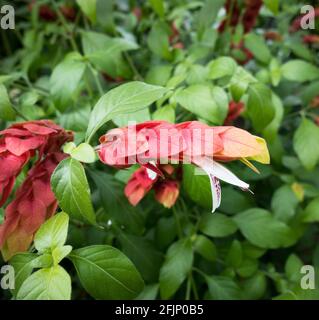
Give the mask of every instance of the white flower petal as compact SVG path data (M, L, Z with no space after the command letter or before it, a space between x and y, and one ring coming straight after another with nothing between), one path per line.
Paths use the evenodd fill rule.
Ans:
M212 175L217 178L223 181L228 183L239 187L245 190L249 190L249 184L248 184L241 180L234 174L228 169L224 166L208 157L202 157L194 160L193 161L193 162L204 170L208 175Z

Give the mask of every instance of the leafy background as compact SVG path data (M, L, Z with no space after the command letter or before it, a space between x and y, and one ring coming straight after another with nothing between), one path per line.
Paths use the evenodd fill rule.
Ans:
M98 137L110 128L125 125L128 120L142 121L156 119L178 122L198 119L212 125L222 125L227 115L230 101L243 101L247 107L235 125L266 138L271 154L271 166L258 166L260 175L251 172L241 164L230 164L232 170L251 185L254 195L224 185L222 204L218 212L212 215L209 181L205 176L195 176L193 166L184 166L181 197L171 210L155 203L151 194L136 207L132 207L125 198L123 189L132 171L117 171L95 162L90 147L85 144L59 166L52 179L52 188L57 195L62 212L43 226L36 235L32 252L17 255L10 261L18 271L16 281L18 289L0 292L0 298L38 299L99 299L319 299L318 284L316 290L300 290L301 265L319 265L319 166L319 147L318 106L314 102L319 93L318 43L306 44L303 36L318 33L318 18L315 30L291 30L293 21L300 13L302 1L264 1L255 26L246 34L242 23L219 32L218 27L223 20L230 21L232 17L223 10L224 0L189 1L185 0L116 1L79 0L71 1L11 1L16 10L16 30L1 30L0 63L0 129L18 121L51 118L66 129L76 132L75 145L88 141L93 146L98 145ZM254 56L245 64L246 55L243 46ZM137 91L144 95L144 100L133 100ZM127 81L140 81L126 84L115 91L109 91ZM117 100L120 91L125 101ZM70 190L78 190L72 199ZM70 197L65 201L61 200L66 193ZM122 109L125 102L129 109ZM0 208L0 220L4 213Z

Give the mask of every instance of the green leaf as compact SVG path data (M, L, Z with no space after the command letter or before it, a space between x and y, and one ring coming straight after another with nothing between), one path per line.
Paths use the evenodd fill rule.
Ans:
M272 95L272 104L274 108L275 112L275 115L273 119L263 131L263 135L266 139L269 144L274 141L274 143L277 138L278 131L281 125L282 120L284 115L284 109L283 104L281 100L277 95L273 94Z
M296 131L294 135L293 142L294 149L303 166L308 170L313 170L319 160L319 128L311 121L305 118L304 118Z
M89 170L89 174L93 180L97 187L101 203L106 213L109 214L112 219L121 225L125 226L126 230L131 232L135 234L140 234L143 229L143 217L141 213L138 208L132 206L128 201L123 192L124 186L121 182L117 181L113 176L105 172L101 171L93 170Z
M146 281L152 283L157 281L160 267L162 263L163 257L161 252L157 251L155 247L152 242L144 238L122 232L119 237L120 242L122 246L123 253L127 255L132 261L143 277Z
M270 63L269 66L269 70L272 84L274 85L272 86L277 86L279 83L281 79L281 69L280 64L278 60L279 59L273 58Z
M265 275L261 272L257 272L255 275L248 279L243 283L243 297L244 299L255 300L262 299L263 296L267 288L267 281Z
M150 118L150 113L148 108L144 108L146 109L143 109L133 113L130 113L118 116L112 119L115 124L119 127L123 127L128 125L129 122L139 123L147 121L149 121L151 117Z
M207 213L202 216L200 221L199 228L203 233L209 236L214 237L226 237L236 232L237 228L236 224L233 221L233 220L225 215L218 213L213 214L211 213Z
M17 295L18 300L71 300L71 279L69 275L61 266L57 265L57 266L42 269L34 273L24 281Z
M159 284L153 284L151 285L147 285L137 298L134 300L155 300L158 294L159 288Z
M77 4L78 4L85 15L94 23L96 22L96 0L76 0Z
M171 65L166 64L164 65L156 65L152 67L151 67L146 76L146 77L145 81L150 84L154 85L165 86L170 78L172 70L173 69Z
M268 9L275 15L277 15L279 11L279 7L280 1L278 0L263 0L264 4L267 8Z
M122 253L118 250L110 246L104 245L95 245L75 250L69 256L75 266L82 285L89 294L96 299L115 299L122 300L135 298L143 289L144 285L142 278L130 260Z
M225 186L222 191L223 197L227 201L222 201L220 206L219 209L222 213L231 214L235 214L243 211L253 206L253 201L251 201L252 197L246 193L245 193L230 186Z
M51 177L51 187L59 202L60 207L72 217L78 220L95 224L96 220L94 211L90 195L90 190L83 166L76 160L71 158L67 158L58 165Z
M263 130L273 119L275 115L275 110L273 106L271 90L264 85L260 83L250 85L249 90L248 89L249 96L247 104L247 113L252 122L255 129L259 132Z
M24 281L30 276L34 268L34 260L37 259L37 255L34 253L20 253L15 255L11 260L10 258L10 265L14 268L15 272L15 288L12 292L13 296L17 296L16 295Z
M288 258L285 264L285 273L288 279L293 282L300 283L300 278L301 280L302 275L300 271L304 264L302 260L296 255L295 254L291 254Z
M51 76L50 81L50 91L52 95L55 102L55 106L61 111L63 111L69 106L70 102L79 89L79 85L84 73L86 66L81 55L73 52L67 55L64 60L55 67Z
M302 60L291 60L283 65L282 66L282 73L284 77L288 80L299 82L312 81L319 78L319 68L309 63Z
M243 257L243 253L242 249L241 244L238 240L234 240L232 243L228 252L225 260L226 264L234 268L237 268L241 266Z
M162 299L167 299L173 296L185 279L189 271L191 270L193 262L193 254L191 241L188 239L181 239L170 246L167 252L166 258L160 272L160 292Z
M217 251L216 247L212 241L208 238L202 235L197 235L193 245L196 252L209 261L215 261L217 257Z
M153 25L147 39L147 43L151 51L156 55L166 60L170 61L172 58L172 52L171 52L169 43L170 29L169 27L165 22L161 21L156 21Z
M34 240L34 244L36 249L40 252L44 252L49 250L51 251L57 247L62 247L65 243L67 238L69 221L69 217L65 212L60 212L45 222L36 233Z
M319 197L317 197L309 203L304 212L303 218L303 222L311 223L315 222L319 222Z
M210 62L207 67L209 71L208 72L208 77L213 80L225 77L226 76L231 76L235 73L237 66L237 64L234 59L233 59L229 57L220 57Z
M272 212L274 213L274 217L284 222L287 222L295 215L297 206L299 202L298 199L292 189L290 185L284 185L275 191L271 203Z
M253 208L237 215L233 219L237 224L240 230L247 239L253 244L262 248L269 248L274 249L282 247L287 247L291 245L295 242L295 238L293 232L287 225L282 222L275 219L271 214L271 213L265 210L256 208Z
M264 38L258 35L253 33L250 33L245 36L245 47L252 52L255 58L261 62L267 64L270 62L271 58L271 54L265 42Z
M250 84L256 82L256 79L248 72L242 67L238 66L235 73L231 79L230 84L230 91L233 98L236 102L240 101L241 98L247 90L249 85Z
M165 12L164 1L162 0L150 0L151 6L152 6L154 11L159 15L159 17L163 18L165 14Z
M242 262L240 266L236 269L236 271L240 277L246 278L250 277L254 275L258 269L258 260L253 259L249 258L245 258Z
M103 30L107 32L107 33L114 34L115 32L115 24L114 20L115 12L114 13L115 0L107 0L109 1L101 0L96 0L96 7L97 23L102 26Z
M71 151L70 154L72 158L84 163L92 163L96 161L96 154L94 148L90 145L86 143L82 143Z
M168 105L156 110L152 115L152 119L155 120L162 120L167 121L171 123L175 123L175 109L174 107L170 105Z
M67 257L72 250L72 246L68 245L64 246L61 246L57 247L52 251L53 263L54 265L58 265L65 257Z
M97 130L105 123L117 116L138 111L145 108L163 96L168 91L165 88L146 84L142 82L135 81L120 86L111 90L101 98L95 106L92 112L87 132L87 141L89 141Z
M6 88L4 85L0 84L0 118L1 120L10 121L15 120L16 114L13 108L12 107Z
M183 187L191 199L198 204L208 209L212 207L212 201L211 188L209 179L207 175L201 175L195 174L196 167L192 165L183 165Z
M112 77L123 76L121 77L129 76L129 70L125 62L122 57L122 52L138 49L138 45L134 42L123 38L119 38L115 37L113 38L101 33L87 31L82 33L82 44L85 57L100 71L105 72Z
M212 299L217 300L239 300L241 294L240 289L236 283L231 279L227 277L221 276L206 276L205 278L208 285L210 296Z
M222 124L227 114L228 108L228 99L227 95L223 89L219 87L212 87L208 85L199 84L197 85L192 85L185 89L178 91L175 96L178 103L186 109L199 117L209 121L215 124Z
M196 17L196 20L198 32L200 37L204 34L205 30L206 30L211 27L212 23L213 24L217 17L218 13L224 4L224 0L205 0L203 5L200 11Z

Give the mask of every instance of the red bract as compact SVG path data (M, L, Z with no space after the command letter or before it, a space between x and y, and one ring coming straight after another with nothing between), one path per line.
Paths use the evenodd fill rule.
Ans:
M133 173L132 177L131 177L126 186L124 191L126 196L131 204L134 206L136 206L152 188L155 183L156 183L157 179L157 175L152 179L148 173L147 169L145 167L141 167Z
M303 42L305 43L314 44L312 43L318 44L319 42L319 35L305 35L303 38Z
M274 31L268 31L264 33L264 38L267 40L278 41L278 42L282 41L282 34L281 36L278 32Z
M180 153L183 146L180 142L182 138L180 132L176 129L174 125L164 121L148 121L143 123L122 128L114 129L110 131L99 139L101 143L99 150L99 156L101 161L105 164L119 168L124 168L136 163L149 167L156 168L149 162L153 161L157 162L161 158L169 158ZM161 144L165 141L165 145Z
M313 108L318 108L319 106L319 96L316 96L315 99L314 97L310 103L310 106Z
M244 103L240 102L237 103L233 101L232 100L229 104L229 109L228 114L224 122L224 125L232 125L233 123L240 115L244 110L245 106L244 107Z
M236 0L227 0L225 6L226 14L230 17L230 21L227 21L228 18L223 21L219 27L219 32L223 32L228 24L229 26L234 27L238 25L241 21L243 25L245 34L251 31L255 25L259 14L260 9L262 5L262 0L245 0L245 9L242 16L242 20L240 20L241 10L239 4Z
M37 164L34 168L30 170L26 179L16 192L15 198L8 206L5 211L5 221L0 227L0 248L2 248L2 253L5 260L10 259L15 253L26 251L31 243L33 239L34 234L43 223L55 213L57 206L57 202L50 186L50 179L52 174L58 163L67 156L62 153L51 153L43 160Z
M179 195L179 184L177 181L173 180L164 180L155 186L155 199L165 207L167 208L171 208L175 203Z
M55 11L48 5L42 4L44 5L40 5L39 10L39 17L43 20L51 22L57 21L58 17ZM59 8L60 11L65 18L70 21L74 21L76 16L76 12L74 8L74 7L64 5ZM28 6L29 11L31 12L36 4L36 0L32 0L30 4Z
M249 188L248 184L239 179L227 169L215 161L226 162L237 160L241 160L251 168L257 170L248 160L253 160L263 163L269 163L269 155L266 143L263 139L252 135L246 131L232 126L211 127L197 121L190 121L174 125L163 121L149 121L141 124L111 130L100 139L99 154L100 160L104 163L119 168L125 168L137 163L143 166L132 176L125 190L126 195L131 203L135 205L153 188L158 191L157 200L167 206L176 200L178 194L177 189L172 187L172 183L156 188L165 176L166 168L162 165L170 162L174 164L181 162L193 164L203 169L210 178L214 202L213 211L220 205L220 192L219 179L237 186L245 190ZM169 190L173 195L168 197Z
M247 0L245 1L246 7L246 9L244 13L242 22L243 24L245 33L247 33L251 31L255 25L259 14L260 9L262 5L262 0Z
M36 151L38 151L38 162L42 159L43 155L46 154L59 151L61 146L67 141L71 141L74 137L71 133L66 131L52 122L47 120L42 120L38 121L33 121L14 124L9 128L0 132L0 207L5 203L13 187L16 178L20 173L22 169L29 159L34 156Z
M241 65L245 65L248 62L253 58L253 55L251 51L244 47L244 45L243 41L241 41L237 44L232 43L231 45L231 48L239 51L243 54L243 60L242 58L234 57L237 62Z
M168 208L172 207L175 203L178 197L179 193L179 185L178 181L173 179L173 175L175 170L173 166L169 165L160 165L159 168L164 174L165 178L164 179L149 169L142 167L135 171L130 179L127 184L124 191L126 196L131 204L135 206L145 197L147 193L151 191L152 189L155 190L155 199L166 207Z

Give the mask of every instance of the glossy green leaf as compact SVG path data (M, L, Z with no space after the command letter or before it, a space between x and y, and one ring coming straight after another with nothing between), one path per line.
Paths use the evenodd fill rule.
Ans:
M86 143L83 143L81 144L72 150L71 150L70 154L72 158L81 162L86 163L91 163L95 162L97 158L96 153L93 147L90 145Z
M64 60L55 67L51 76L50 81L50 91L55 102L55 106L61 111L66 110L75 94L79 91L79 85L82 78L84 74L86 66L82 59L81 55L77 53L71 53L66 56Z
M300 82L311 81L312 81L319 78L319 68L309 63L302 60L291 60L283 65L282 66L282 73L283 75L287 80Z
M293 142L294 149L304 167L309 170L311 170L315 167L319 160L319 127L317 126L311 121L305 118L304 118L301 123L294 135Z
M90 295L96 299L133 299L141 292L144 286L143 280L133 264L126 256L117 249L106 245L95 245L75 250L69 256L76 268L78 275L83 286Z
M76 0L77 4L78 4L85 15L94 23L96 22L96 0Z
M16 114L13 108L12 107L7 91L4 85L0 84L0 119L3 120L10 121L15 119L16 115Z
M167 252L165 260L160 272L160 294L163 299L167 299L171 297L178 289L185 279L189 271L191 270L193 261L193 254L191 241L188 239L181 239L170 246Z
M252 52L255 58L261 62L267 64L269 63L271 58L271 54L267 45L266 44L264 38L254 33L250 33L245 36L245 47Z
M295 241L295 237L293 231L287 225L282 222L275 219L271 214L271 213L265 210L257 208L253 208L237 215L233 218L240 230L247 239L253 244L262 248L270 248L272 249L291 246Z
M24 281L17 295L18 300L71 300L71 279L69 275L61 266L58 265L53 267L39 270L34 273Z
M203 215L202 215L199 226L200 230L205 234L212 237L225 237L230 235L236 232L237 228L236 224L233 221L233 220L225 215L219 213L211 214L213 213L208 213Z
M270 124L273 119L275 115L275 110L272 103L272 99L271 90L267 87L260 83L250 85L248 92L249 96L247 104L247 113L252 122L255 129L260 132L268 125Z
M61 162L55 170L51 178L51 187L59 202L60 207L73 218L78 220L95 224L96 220L94 211L90 196L90 191L84 169L80 162L71 158L67 158Z
M216 124L222 124L227 114L228 106L228 98L225 92L222 88L218 87L212 87L208 85L193 85L176 93L176 98L177 102L183 107L189 111L193 113L199 117L209 121Z
M104 124L117 116L138 111L145 108L163 96L168 91L165 88L146 84L142 82L135 81L120 86L111 90L101 98L95 106L92 112L87 132L87 140L89 141L97 130Z
M69 217L66 213L62 212L57 214L45 222L40 228L37 232L34 239L34 243L35 247L39 252L43 252L47 250L51 250L51 251L57 247L61 247L65 244L68 232Z

